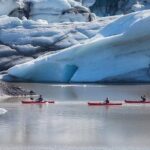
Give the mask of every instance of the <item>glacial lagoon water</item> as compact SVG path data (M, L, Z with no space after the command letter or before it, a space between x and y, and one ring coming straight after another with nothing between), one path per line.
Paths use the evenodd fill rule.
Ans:
M0 115L0 148L7 149L11 148L18 149L30 149L77 150L137 150L150 150L150 105L129 105L106 107L89 107L86 101L103 100L107 95L110 99L120 101L126 99L137 99L144 94L150 99L150 85L78 85L68 85L46 84L36 84L18 83L18 85L24 88L31 89L40 94L41 92L45 97L45 99L52 99L56 101L56 104L30 105L21 104L20 101L25 98L14 98L0 99L0 107L6 109L6 113Z

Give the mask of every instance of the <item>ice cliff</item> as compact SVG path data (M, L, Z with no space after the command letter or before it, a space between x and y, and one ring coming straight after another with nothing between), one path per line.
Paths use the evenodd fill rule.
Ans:
M19 65L13 67L8 70L9 77L17 79L26 81L39 82L150 82L150 27L150 10L145 11L141 11L137 12L127 15L123 16L104 27L100 29L98 33L91 39L84 42L58 52L53 54L48 54L26 63ZM3 39L7 39L8 38L2 35ZM14 29L14 33L13 38L16 34ZM14 42L13 39L8 42ZM21 38L21 35L18 36Z

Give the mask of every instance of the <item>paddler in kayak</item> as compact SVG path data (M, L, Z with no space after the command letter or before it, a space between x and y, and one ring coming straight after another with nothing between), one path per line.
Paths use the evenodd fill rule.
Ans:
M41 94L37 100L38 102L42 102L43 100L43 98Z
M30 100L34 100L33 96L34 94L34 92L32 90L29 92L30 96Z
M145 96L141 96L141 98L142 100L140 101L145 102L146 100L146 96L144 95Z
M108 96L105 101L106 104L109 104L109 101Z

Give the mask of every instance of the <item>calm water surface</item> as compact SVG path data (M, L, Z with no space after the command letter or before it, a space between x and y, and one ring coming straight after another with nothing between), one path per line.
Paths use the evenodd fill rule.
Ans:
M135 148L144 150L146 149L150 149L150 106L146 105L134 105L132 106L128 105L108 107L91 107L87 106L86 101L104 99L107 95L113 100L134 99L138 99L140 95L146 94L150 98L150 85L128 85L122 86L118 85L116 86L110 85L106 86L94 85L60 85L38 84L20 84L19 85L25 88L34 90L38 93L42 93L45 97L45 99L54 99L57 104L31 105L26 105L19 102L24 98L18 98L0 99L0 107L7 109L8 112L0 116L0 147L4 148L9 148L16 147L20 149L26 147L35 149L39 148L56 149L78 149L92 150L97 149L115 149L119 150L126 149L126 150L131 149L135 150Z

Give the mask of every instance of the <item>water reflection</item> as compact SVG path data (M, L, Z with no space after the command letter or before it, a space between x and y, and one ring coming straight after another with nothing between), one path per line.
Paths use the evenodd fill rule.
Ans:
M150 146L150 138L149 140L150 132L150 107L136 107L138 108L125 107L105 108L81 106L71 106L69 107L65 105L23 105L19 105L5 106L8 110L7 114L0 116L0 136L4 138L0 138L0 144L5 145L13 144L14 145L28 145L63 146L75 146L79 147L86 146L127 146Z

